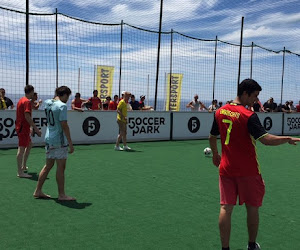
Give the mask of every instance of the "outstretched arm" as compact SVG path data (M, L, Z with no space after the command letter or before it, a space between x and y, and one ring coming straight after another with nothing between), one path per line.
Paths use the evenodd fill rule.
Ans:
M259 139L259 141L265 145L274 146L280 145L283 144L288 143L292 145L296 145L298 141L299 142L300 142L300 138L291 137L287 136L278 136L270 134L267 134Z

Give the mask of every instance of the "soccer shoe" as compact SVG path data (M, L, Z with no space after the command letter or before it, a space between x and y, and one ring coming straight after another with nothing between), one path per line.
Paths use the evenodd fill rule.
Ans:
M122 149L120 146L116 146L113 148L117 151L123 151L123 147Z
M123 146L123 150L128 150L126 151L131 150L131 148L127 146Z
M255 243L255 248L250 248L248 244L247 248L249 250L261 250L260 245L257 243Z

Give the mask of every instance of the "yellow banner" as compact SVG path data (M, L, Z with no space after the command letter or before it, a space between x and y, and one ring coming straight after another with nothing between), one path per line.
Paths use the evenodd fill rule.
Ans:
M180 110L181 94L181 90L182 84L183 74L175 73L170 74L172 75L168 74L167 79L167 91L166 89L167 94L166 111L178 111ZM171 79L170 77L171 75Z
M99 98L103 101L105 101L106 97L109 96L111 97L112 93L113 79L114 71L114 67L112 66L105 66L97 65L97 84L96 88L98 91L100 95Z

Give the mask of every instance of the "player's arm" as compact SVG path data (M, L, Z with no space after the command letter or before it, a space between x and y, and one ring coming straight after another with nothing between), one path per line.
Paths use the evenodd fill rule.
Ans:
M81 108L77 108L75 105L75 100L72 100L71 106L72 110L81 111L79 112L83 112L85 111Z
M275 146L287 143L294 145L296 145L298 141L299 142L300 142L300 138L291 137L287 136L278 136L270 134L267 134L267 135L259 139L260 142L264 144L264 145Z
M60 124L61 122L61 126L64 133L67 139L69 146L69 153L73 153L74 151L74 149L72 141L69 127L67 121L61 121Z
M213 156L212 161L213 159L213 164L217 167L219 167L221 159L221 157L218 152L217 143L217 136L220 134L219 131L218 125L215 118L214 119L214 120L210 133L209 139L210 147L212 151Z
M200 101L200 106L201 104L203 108L208 111L208 109L204 104L204 103Z
M188 108L193 107L192 102L192 101L185 106Z
M31 116L29 112L25 112L25 118L26 120L29 124L34 130L36 134L40 137L41 136L41 132L37 127L33 121Z

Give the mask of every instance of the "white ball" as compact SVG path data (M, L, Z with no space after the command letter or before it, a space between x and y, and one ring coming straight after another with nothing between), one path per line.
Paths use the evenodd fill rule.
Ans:
M211 155L212 151L211 148L208 147L204 149L204 153L206 156Z

